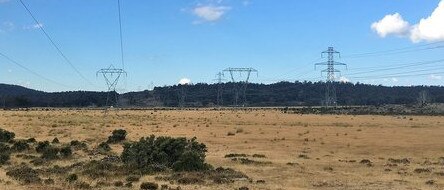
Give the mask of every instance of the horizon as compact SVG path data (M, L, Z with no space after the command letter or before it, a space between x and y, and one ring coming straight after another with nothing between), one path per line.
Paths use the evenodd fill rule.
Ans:
M320 81L326 78L320 71L326 67L313 68L315 63L327 61L321 58L321 52L331 46L343 54L335 60L348 64L348 68L338 67L342 72L336 77L336 81L388 86L442 86L444 71L444 0L388 2L383 0L369 1L295 1L268 2L253 0L210 0L163 2L121 1L122 36L124 51L124 65L121 58L117 1L78 1L56 0L22 1L40 23L33 20L19 0L0 0L0 53L5 56L0 56L0 83L17 85L46 92L81 91L106 91L105 81L95 72L112 64L127 71L128 77L121 80L118 87L118 93L143 91L158 86L169 86L181 83L214 83L216 73L230 67L252 67L259 71L258 76L252 76L251 83L270 84L282 81ZM40 30L45 30L72 64L68 65ZM230 79L227 72L224 79Z

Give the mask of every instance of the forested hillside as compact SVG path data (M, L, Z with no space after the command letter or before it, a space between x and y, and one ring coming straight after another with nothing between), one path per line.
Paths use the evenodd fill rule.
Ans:
M119 95L119 105L128 107L131 106L141 107L152 106L160 106L175 107L179 106L198 107L208 107L216 105L217 101L217 91L218 87L222 87L222 105L227 106L234 106L234 86L241 87L241 84L229 83L219 85L215 84L200 84L181 86L181 85L158 87L151 91L131 92ZM365 84L337 83L337 97L339 105L370 105L393 104L417 104L420 92L426 92L427 96L427 102L444 103L444 87L432 86L392 87L369 85ZM281 82L273 84L249 84L247 90L246 96L247 102L244 104L242 92L239 95L238 105L250 106L311 106L322 105L325 88L325 83L321 82ZM106 101L106 92L87 92L83 91L50 93L32 90L19 86L0 84L0 98L2 107L97 107L104 106Z

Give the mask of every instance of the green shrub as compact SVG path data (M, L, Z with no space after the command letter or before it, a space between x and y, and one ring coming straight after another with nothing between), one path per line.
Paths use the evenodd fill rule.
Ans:
M82 149L84 150L88 148L86 143L78 141L79 140L74 140L70 142L70 146L74 149L77 150Z
M49 141L44 141L42 142L38 142L37 146L36 147L36 151L39 153L43 153L46 149L50 147L50 145Z
M125 140L127 134L126 130L120 129L116 130L115 129L112 133L112 135L108 137L108 141L106 142L111 143L117 143Z
M65 158L67 158L71 156L72 156L72 152L71 147L67 146L68 147L64 147L60 149L60 155Z
M61 142L59 140L56 136L52 141L53 144L57 144Z
M8 145L0 142L0 153L7 152L9 152L11 149Z
M107 152L111 151L111 148L108 143L104 142L100 143L98 146L98 150L100 151Z
M157 183L149 182L144 182L140 185L140 189L145 190L157 190L159 186L158 185Z
M9 162L10 156L10 152L1 152L0 155L0 165L6 164L7 162L8 160Z
M127 182L136 182L140 180L140 176L132 175L130 177L129 175L126 179Z
M11 150L19 152L24 151L30 149L29 143L28 145L27 142L22 140L20 141L15 141L12 147L11 146Z
M28 143L36 143L37 142L35 138L30 138L25 141Z
M143 169L162 166L173 169L177 171L196 171L208 169L209 165L205 163L205 154L207 150L205 144L197 142L195 137L189 140L185 138L157 137L153 135L152 136L140 139L138 142L124 144L124 149L121 155L121 159L126 165L130 167L145 170Z
M0 142L9 142L13 140L15 136L15 133L11 132L8 131L0 128Z
M122 181L116 181L115 183L114 181L114 186L117 187L122 187L124 185Z
M58 154L60 151L60 149L55 147L49 147L44 150L43 150L42 154L42 158L47 160L51 160L56 159L58 158Z
M41 178L39 176L37 171L25 165L21 165L6 172L6 176L7 175L14 179L22 182L26 184L35 183L39 183L41 182Z
M71 174L67 176L69 177L66 178L66 182L67 180L70 184L71 183L78 180L78 176L75 174Z

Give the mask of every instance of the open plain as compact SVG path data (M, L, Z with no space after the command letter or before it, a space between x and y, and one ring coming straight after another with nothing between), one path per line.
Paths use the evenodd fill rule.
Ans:
M32 150L12 154L10 160L0 168L0 189L73 189L82 188L105 189L140 189L140 183L148 181L167 185L171 188L192 189L238 189L242 187L250 189L444 189L444 116L432 116L314 115L288 114L273 109L229 110L197 109L193 110L130 110L110 111L106 116L101 110L76 110L61 109L57 110L11 111L0 111L0 128L14 132L16 140L34 138L38 141L52 141L56 137L62 145L75 140L86 143L89 150L93 149L108 138L114 129L123 129L127 131L127 141L136 141L149 135L195 138L200 142L206 144L208 150L206 162L215 167L231 168L246 175L249 179L241 179L226 183L205 182L193 184L184 184L159 178L163 173L142 176L138 181L132 183L132 187L121 186L117 181L125 181L125 176L120 176L91 178L84 173L77 173L79 180L88 185L76 186L65 180L69 174L76 173L75 169L56 174L41 171L58 165L62 167L104 158L105 154L97 154L92 151L75 150L71 158L51 160L37 165L30 162L24 155L39 156ZM53 179L52 183L33 183L25 184L6 175L7 170L23 162L36 170L41 179ZM111 154L119 156L123 149L121 144L113 144Z

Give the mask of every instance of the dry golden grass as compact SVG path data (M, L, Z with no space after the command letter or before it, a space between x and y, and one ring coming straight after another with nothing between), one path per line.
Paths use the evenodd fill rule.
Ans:
M181 185L182 189L234 189L244 186L254 189L444 189L444 117L434 116L382 116L308 115L286 114L276 111L267 110L247 111L221 111L209 110L187 111L110 111L106 117L101 111L85 110L72 111L68 110L58 110L54 111L0 111L0 128L15 132L17 138L35 138L39 141L51 140L56 137L62 142L68 142L72 140L84 140L91 148L104 141L114 129L125 129L128 133L128 139L135 140L153 134L157 136L197 137L198 141L206 144L208 148L207 162L215 166L229 167L243 172L251 178L254 182L242 181L224 185L210 184L199 186L193 185L189 186ZM5 175L7 165L0 168L0 189L51 189L40 185L23 186ZM263 154L267 158L248 158L252 160L264 162L266 164L242 164L238 161L234 161L224 156L231 153L256 154ZM76 151L75 160L67 161L56 161L60 165L67 165L76 161L94 159ZM392 159L401 159L408 157L410 164L394 164ZM55 183L54 189L74 188L61 183ZM141 181L155 181L153 176L144 176ZM111 146L118 155L122 150L120 146ZM12 157L12 164L17 164L22 160ZM140 182L134 184L133 189L139 189ZM425 184L429 181L433 179L433 184ZM256 183L262 179L266 183ZM158 180L159 184L167 183Z

